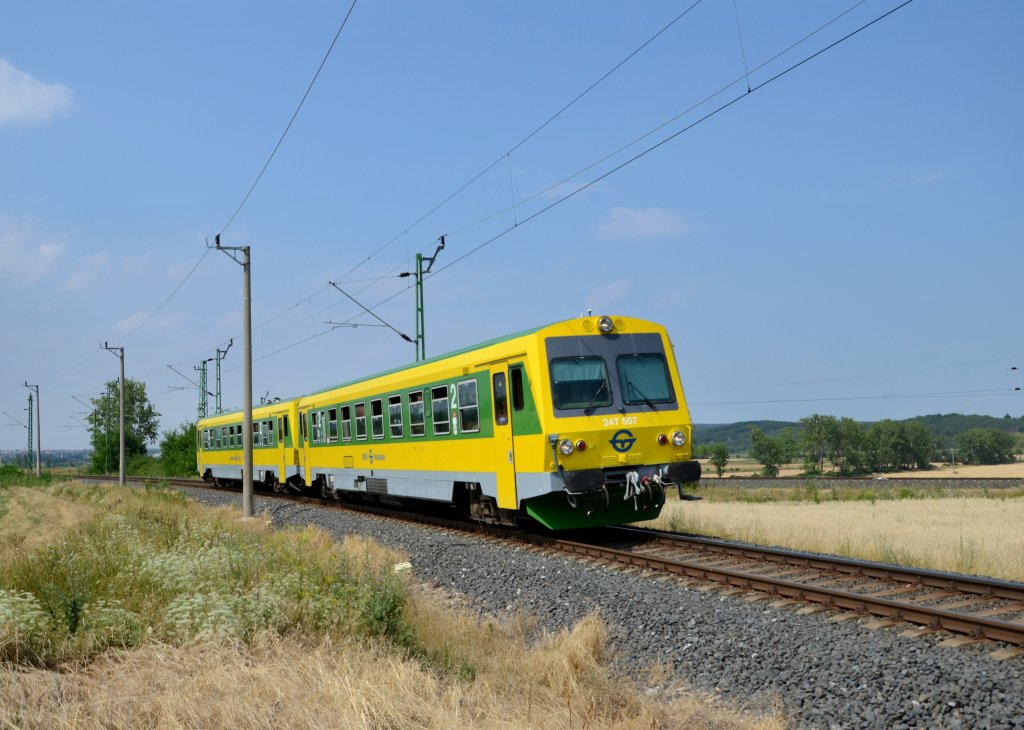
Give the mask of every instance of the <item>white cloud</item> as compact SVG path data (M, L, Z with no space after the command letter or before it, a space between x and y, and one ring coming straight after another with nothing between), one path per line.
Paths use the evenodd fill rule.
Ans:
M953 177L953 172L949 170L926 170L915 173L908 178L911 185L928 185L938 183Z
M144 323L146 324L145 330L168 328L183 323L187 318L186 312L180 310L175 312L156 317L147 322L151 314L148 310L139 310L114 324L113 329L118 335L124 335L134 331Z
M623 207L613 207L601 217L597 224L590 228L601 238L607 240L630 240L663 238L687 235L694 231L694 227L679 214L672 210L654 207L639 209Z
M82 257L79 261L77 269L70 274L64 285L64 289L70 291L80 291L85 289L93 282L109 259L109 255L104 252Z
M67 113L74 107L74 92L63 84L43 82L16 68L4 58L0 58L0 124L9 123L21 123L46 122L58 115Z
M117 334L124 334L133 330L140 325L149 317L150 313L146 310L140 310L118 321L113 328Z
M41 232L33 221L0 214L0 281L9 281L13 283L31 283L44 276L62 255L65 247L65 237Z
M616 280L596 287L588 294L586 304L589 309L605 311L615 308L619 302L623 301L633 285L635 279L629 278Z

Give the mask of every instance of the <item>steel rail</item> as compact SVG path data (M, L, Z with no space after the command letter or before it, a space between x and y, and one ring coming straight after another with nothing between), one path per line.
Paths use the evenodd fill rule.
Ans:
M764 560L779 564L833 571L856 577L865 577L946 589L983 596L1024 602L1024 584L989 577L965 575L799 551L780 548L767 547L632 527L608 527L608 531L627 534L633 537L645 537L656 543L674 546L695 546L699 549L726 555Z
M958 613L911 603L905 603L882 598L724 568L564 540L542 538L549 544L563 551L583 556L616 562L627 566L653 569L662 572L721 583L738 588L766 593L770 595L821 604L825 606L869 614L920 625L925 627L1024 646L1024 624L997 621L986 617Z

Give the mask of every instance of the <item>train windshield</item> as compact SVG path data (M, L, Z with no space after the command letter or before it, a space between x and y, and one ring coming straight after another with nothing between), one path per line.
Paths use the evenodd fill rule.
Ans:
M678 405L670 362L662 336L656 333L639 332L605 335L550 337L545 340L550 376L552 405L557 417L586 416L672 410Z
M612 397L605 360L600 357L555 358L551 363L554 406L559 409L572 409L608 406L612 404Z
M618 356L616 364L619 378L620 390L625 404L648 404L672 402L674 398L667 365L663 355L652 353L648 354L635 354Z

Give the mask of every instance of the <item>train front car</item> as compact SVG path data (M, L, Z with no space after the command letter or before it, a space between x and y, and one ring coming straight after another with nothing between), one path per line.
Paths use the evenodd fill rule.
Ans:
M542 438L533 440L532 449L516 449L517 489L522 509L534 520L551 529L560 530L649 520L659 515L665 499L665 487L699 481L700 464L690 459L692 427L671 345L664 327L633 318L601 316L565 321L540 330L532 373Z

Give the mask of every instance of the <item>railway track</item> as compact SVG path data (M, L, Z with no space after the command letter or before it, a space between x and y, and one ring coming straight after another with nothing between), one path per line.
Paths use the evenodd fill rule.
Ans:
M264 492L261 496L307 501L457 530L470 531L500 539L520 541L595 562L702 582L703 587L752 601L768 600L776 607L803 604L797 610L805 614L828 609L840 611L831 620L842 621L868 616L877 617L868 628L884 628L910 624L903 633L914 637L942 631L960 635L943 643L953 646L989 640L1012 645L995 653L998 659L1024 655L1024 584L1020 583L709 539L628 527L608 528L586 532L573 541L549 535L489 528L442 517L401 513L365 505L344 504ZM170 486L215 489L201 480L130 478L133 483L162 483ZM117 480L99 477L97 481Z

